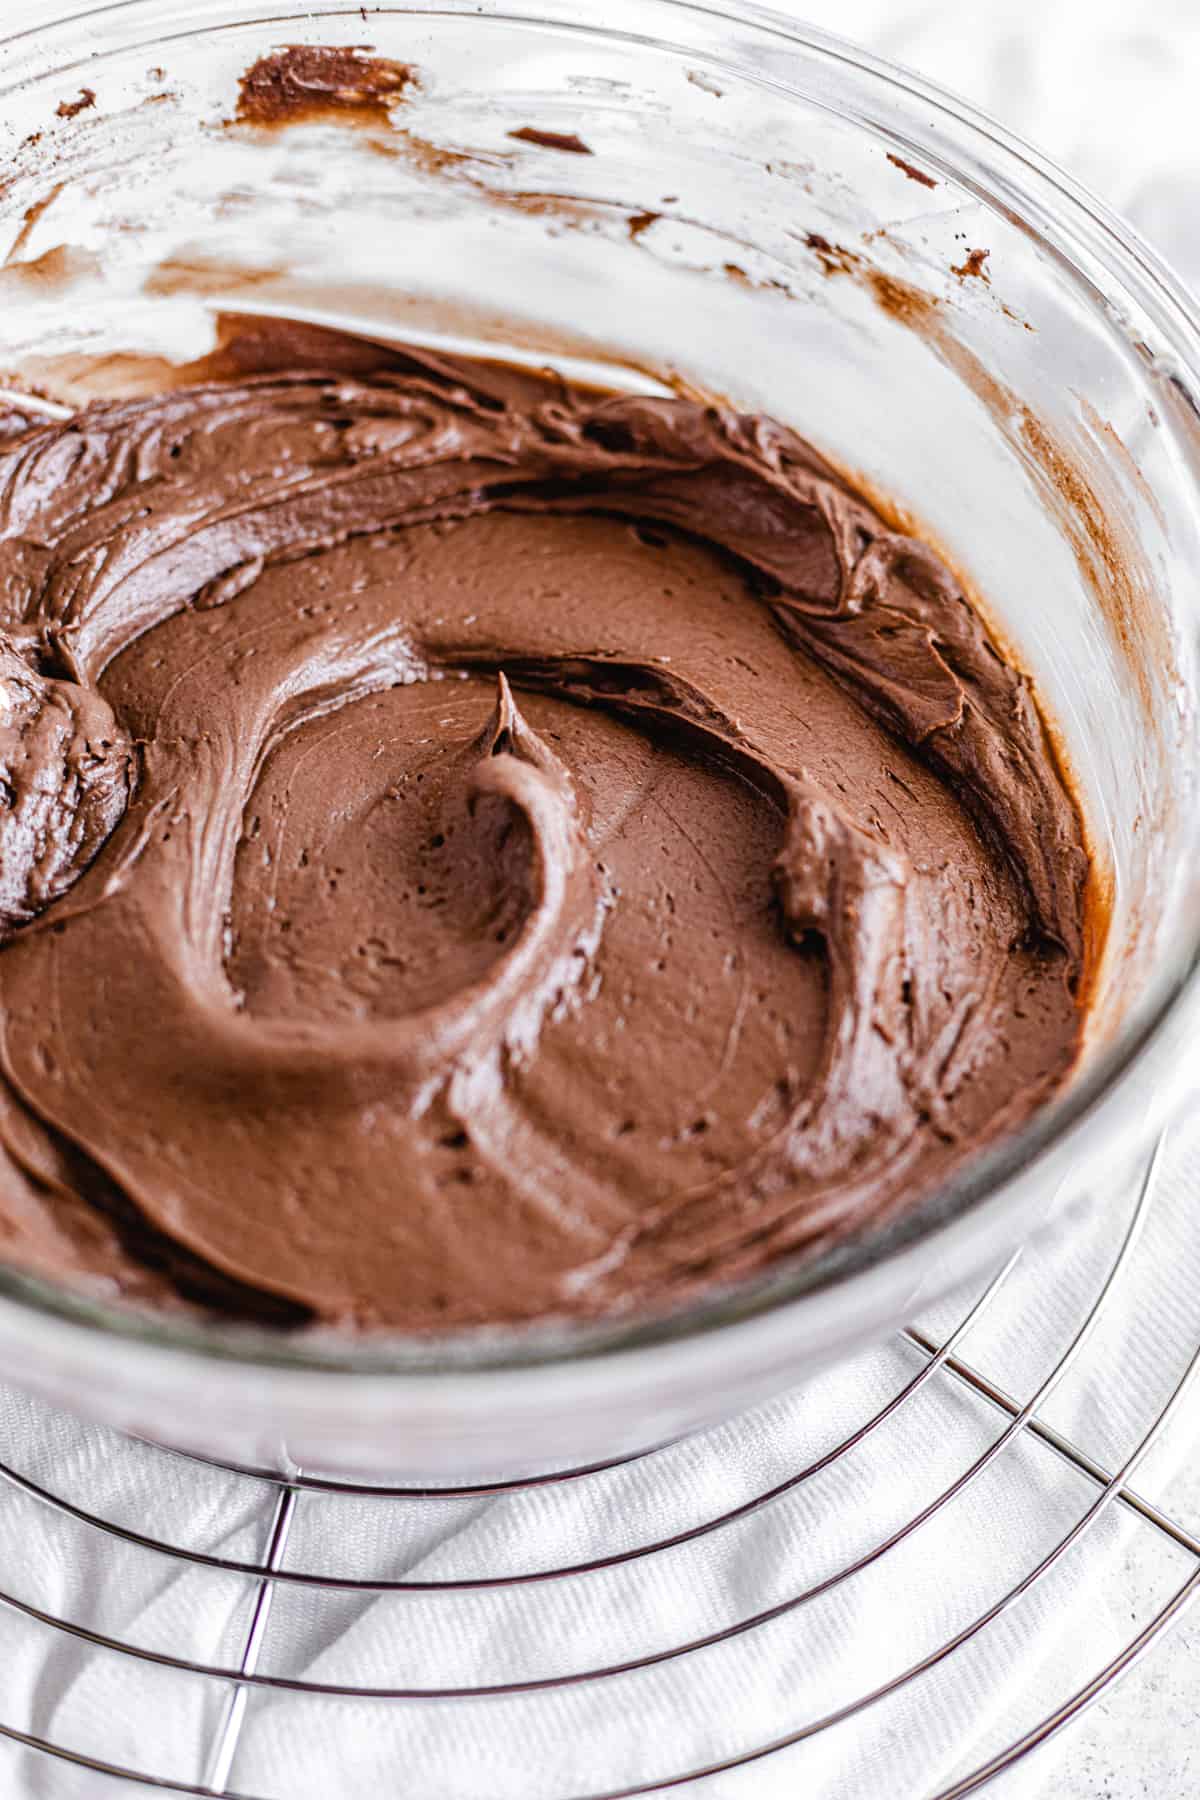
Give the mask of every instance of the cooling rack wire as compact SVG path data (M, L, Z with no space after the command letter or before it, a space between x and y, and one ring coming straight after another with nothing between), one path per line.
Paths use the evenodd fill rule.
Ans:
M400 1794L423 1800L523 1790L488 1774L488 1756L446 1761L446 1744L490 1740L547 1800L617 1800L672 1792L759 1793L763 1775L832 1740L851 1744L892 1707L911 1747L895 1768L912 1800L955 1800L985 1787L1094 1704L1176 1621L1200 1588L1200 1528L1154 1503L1137 1478L1181 1405L1200 1358L1200 1306L1156 1228L1162 1140L1103 1233L1100 1254L1065 1284L1037 1244L1016 1255L963 1305L909 1328L881 1356L874 1402L823 1440L806 1437L805 1412L785 1403L683 1444L617 1463L465 1488L388 1487L305 1471L234 1468L86 1427L14 1395L0 1412L0 1668L0 1794L104 1799L153 1791L226 1800L289 1800L310 1790L302 1762L283 1768L270 1749L303 1733L337 1758L340 1800ZM1143 1538L1159 1572L1151 1602L1125 1608L1118 1636L1076 1629L1015 1726L1006 1710L955 1773L936 1732L921 1762L922 1696L949 1680L986 1714L991 1668L1011 1667L1013 1646L1031 1667L1065 1592L1113 1580L1079 1558L1122 1531ZM916 1505L855 1535L844 1499L885 1440L929 1472ZM1118 1445L1112 1363L1133 1328L1141 1351ZM845 1610L847 1597L874 1591L906 1630L880 1633L878 1609ZM792 1684L781 1633L804 1630L805 1681ZM1037 1340L1039 1368L1018 1354L1010 1386L1004 1358ZM823 1681L821 1607L835 1611ZM671 1733L632 1723L667 1707ZM1149 1265L1153 1298L1129 1298ZM380 1755L403 1774L381 1784ZM1003 1524L1016 1510L1022 1531L1006 1540ZM946 1525L960 1553L945 1562ZM565 1761L551 1752L574 1733Z

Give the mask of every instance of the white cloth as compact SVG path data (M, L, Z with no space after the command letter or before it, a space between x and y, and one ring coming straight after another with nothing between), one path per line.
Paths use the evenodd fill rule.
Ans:
M409 1796L414 1800L548 1800L650 1782L773 1740L890 1681L995 1604L1081 1517L1097 1490L1023 1433L956 1496L878 1560L770 1623L695 1654L589 1684L531 1695L433 1701L360 1700L261 1690L251 1693L229 1781L236 1792L285 1800ZM604 1572L491 1591L374 1597L278 1586L258 1667L265 1673L352 1686L463 1685L534 1678L624 1662L723 1630L837 1574L916 1517L983 1455L1007 1421L943 1369L857 1447L742 1521ZM1027 133L1128 210L1190 276L1200 280L1200 227L1193 202L1196 15L1190 0L1161 0L1132 14L1114 1L808 0L805 14L961 89ZM302 1494L293 1516L285 1566L348 1577L431 1580L514 1573L610 1556L714 1519L815 1462L883 1407L924 1365L919 1351L894 1341L754 1414L624 1469L518 1496L433 1502ZM867 1711L776 1756L682 1791L759 1800L923 1800L1030 1727L1129 1639L1189 1567L1146 1524L1113 1506L1054 1571L953 1656ZM176 1560L108 1537L0 1480L0 1587L17 1601L144 1649L219 1667L238 1665L257 1592L254 1579ZM230 1689L221 1681L98 1649L0 1605L0 1722L114 1763L189 1782L204 1780ZM1117 1468L1150 1424L1200 1333L1200 1242L1194 1229L1200 1135L1182 1130L1169 1151L1146 1228L1097 1333L1041 1413L1107 1469ZM93 1514L207 1556L254 1562L264 1555L277 1494L269 1485L201 1466L88 1427L0 1390L0 1461ZM1115 1255L1125 1217L1063 1219L1054 1237L1030 1250L962 1347L962 1356L1024 1403L1066 1346ZM0 1741L0 1791L21 1800L143 1792ZM1133 1484L1153 1499L1194 1436L1195 1417L1166 1434ZM1000 1785L1005 1796L1053 1791L1053 1752L1039 1754ZM1124 1581L1121 1548L1131 1533L1148 1534L1134 1587ZM943 1336L973 1296L960 1296L924 1325Z
M1024 1433L879 1560L767 1625L695 1654L582 1686L516 1697L430 1701L360 1700L261 1690L251 1695L231 1780L235 1792L293 1800L410 1793L422 1800L539 1800L604 1791L729 1757L818 1719L899 1675L996 1604L1082 1517L1098 1490ZM372 1596L278 1586L258 1668L264 1673L351 1686L469 1686L598 1668L675 1647L761 1613L851 1566L939 1499L999 1437L1008 1420L941 1369L859 1445L743 1521L608 1571L483 1592ZM428 1580L518 1573L610 1556L712 1520L813 1464L876 1413L923 1367L923 1355L895 1341L751 1415L628 1467L556 1487L493 1499L426 1501L304 1493L296 1503L285 1566L348 1578ZM764 1762L701 1782L699 1794L757 1800L922 1800L1027 1729L1113 1655L1188 1571L1188 1562L1143 1522L1111 1506L1054 1571L938 1667L858 1716ZM110 1539L0 1482L0 1582L14 1598L127 1643L208 1665L237 1666L257 1584ZM1108 1469L1117 1469L1152 1422L1200 1334L1200 1247L1193 1226L1200 1153L1195 1136L1166 1160L1157 1194L1102 1323L1040 1415ZM9 1608L0 1608L3 1722L116 1763L192 1782L203 1777L224 1709L226 1684L79 1644ZM265 1554L275 1497L271 1488L99 1432L5 1392L0 1397L0 1460L92 1513L207 1556L255 1562ZM1131 1207L1063 1219L1053 1237L1029 1250L961 1346L962 1358L1024 1403L1062 1354L1112 1265ZM0 1791L31 1800L110 1791L41 1756L0 1748ZM1153 1501L1188 1439L1176 1431L1163 1440L1132 1484ZM1004 1794L1052 1792L1044 1754L1006 1782ZM959 1295L922 1326L940 1340L971 1298ZM1133 1533L1147 1541L1135 1584L1124 1579L1122 1549Z

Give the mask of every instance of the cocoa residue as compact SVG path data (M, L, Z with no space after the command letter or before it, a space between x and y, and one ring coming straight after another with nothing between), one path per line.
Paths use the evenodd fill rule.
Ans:
M879 269L867 268L865 277L879 307L902 324L913 326L923 323L937 310L938 302L935 297Z
M960 279L978 278L990 284L990 277L984 267L991 252L985 248L974 248L969 250L961 264L951 266L951 272Z
M591 155L595 152L575 133L561 133L525 126L508 132L507 137L545 148L574 154Z
M290 45L257 60L240 79L237 122L262 126L279 125L329 118L387 124L391 108L418 79L410 65L368 55L364 47Z
M96 93L92 88L84 86L80 89L78 98L74 100L62 100L56 108L56 117L69 120L73 119L84 111L96 105Z
M895 153L887 152L888 161L910 179L930 189L937 188L937 180L916 167Z
M45 194L25 208L22 219L22 224L4 260L6 264L19 261L39 220L50 208L64 191L65 183L61 181L54 184Z
M717 98L723 97L723 89L709 76L699 70L690 69L686 71L686 77L689 83Z
M826 275L851 273L859 264L860 259L855 253L840 245L835 244L819 233L810 231L804 239L806 246L816 254Z

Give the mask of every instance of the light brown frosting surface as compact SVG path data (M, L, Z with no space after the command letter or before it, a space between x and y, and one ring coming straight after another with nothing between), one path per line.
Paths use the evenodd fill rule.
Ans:
M0 444L0 1014L0 1255L154 1304L197 1303L245 1317L422 1330L659 1306L891 1217L1040 1105L1065 1077L1078 1050L1086 859L1080 823L1031 695L937 555L893 530L789 429L686 399L598 396L494 366L385 351L330 334L281 327L235 337L208 381L88 410Z

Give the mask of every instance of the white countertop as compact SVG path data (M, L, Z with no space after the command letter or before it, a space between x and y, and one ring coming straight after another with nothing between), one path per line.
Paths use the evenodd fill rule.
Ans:
M1070 1730L1050 1788L1055 1800L1192 1800L1200 1791L1200 1734L1197 1730L1197 1710L1200 1699L1200 1611L1193 1609L1146 1658ZM1190 1467L1171 1484L1168 1503L1173 1516L1195 1533L1200 1533L1200 1442ZM1130 1580L1137 1585L1147 1553L1140 1539L1131 1544L1125 1560ZM1001 1781L994 1791L1003 1796L1005 1784Z

